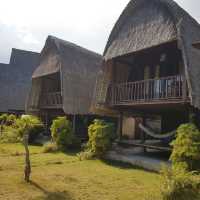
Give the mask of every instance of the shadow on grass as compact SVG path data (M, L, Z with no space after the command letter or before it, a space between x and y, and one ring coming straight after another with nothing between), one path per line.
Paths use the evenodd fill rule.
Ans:
M126 163L118 161L111 160L105 159L101 159L102 162L110 166L122 169L135 169L135 167L133 165Z
M72 149L70 150L66 150L62 152L67 155L74 156L81 152L81 149Z
M62 153L69 156L75 156L82 151L79 149L69 149L71 150L68 149L66 150L59 150L54 152L50 152L44 153L42 154L54 154L54 155Z
M44 196L38 197L33 199L36 200L74 200L74 198L72 198L72 197L67 191L59 192L50 192L44 188L40 186L40 185L33 181L31 181L30 184L39 190L44 193Z
M119 161L105 159L101 159L102 162L110 166L115 167L121 169L133 169L140 170L148 172L157 173L156 171L146 169L142 167L137 166L127 163Z

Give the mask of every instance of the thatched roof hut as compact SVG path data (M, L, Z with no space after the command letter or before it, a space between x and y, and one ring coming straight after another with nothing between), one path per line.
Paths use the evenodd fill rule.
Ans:
M25 110L25 104L31 85L31 77L33 72L38 64L39 54L34 52L17 49L12 48L12 51L9 64L0 64L1 73L0 74L0 86L1 84L0 91L1 95L0 102L0 112L22 112L22 114Z
M99 70L102 60L102 56L98 54L81 47L74 44L57 38L52 36L48 36L44 47L41 53L39 65L33 74L32 79L32 90L27 103L27 110L30 112L39 112L43 109L62 109L66 114L75 115L82 115L89 114L89 110L91 102L96 79L97 73ZM53 93L59 95L60 102L49 105L47 104L50 102L40 103L46 100L47 96L51 98Z
M117 21L109 37L104 53L104 64L101 76L97 88L100 88L97 96L99 103L106 104L107 93L108 87L112 78L112 66L113 60L138 53L156 47L160 45L169 43L176 40L178 48L182 54L184 68L184 72L189 90L189 96L191 105L200 109L200 52L198 49L194 48L192 44L196 41L200 41L200 25L185 11L176 3L172 0L131 0L126 7ZM134 60L126 60L127 63L134 63Z

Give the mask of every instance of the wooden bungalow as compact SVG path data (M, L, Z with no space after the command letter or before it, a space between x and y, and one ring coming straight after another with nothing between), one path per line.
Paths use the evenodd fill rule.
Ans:
M15 114L25 113L25 104L29 91L31 87L31 77L33 72L38 64L39 56L39 54L35 52L27 51L13 48L12 51L9 64L0 64L0 113L17 113Z
M117 21L110 35L104 52L103 65L102 70L98 78L94 101L95 103L97 112L117 111L119 115L119 126L118 130L119 138L123 138L126 131L129 131L128 137L135 140L137 139L144 141L145 137L149 138L157 135L161 139L165 138L157 133L166 133L175 130L180 123L188 122L191 111L192 112L198 113L200 108L200 50L194 48L193 43L200 40L200 25L185 11L176 3L172 0L131 0Z
M27 104L27 111L41 116L45 120L47 125L48 125L54 117L61 115L67 115L73 122L74 128L75 130L75 123L78 126L83 126L83 121L91 120L92 116L89 111L92 99L96 78L102 62L102 56L72 43L62 40L52 36L48 36L44 47L41 52L39 64L32 77L32 87ZM78 133L84 135L86 126L81 129L84 133Z

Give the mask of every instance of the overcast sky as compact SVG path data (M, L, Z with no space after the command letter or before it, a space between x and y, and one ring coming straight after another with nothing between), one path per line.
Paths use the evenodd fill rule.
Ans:
M40 52L48 35L53 35L66 40L70 41L94 51L102 53L111 30L116 21L129 0L0 0L1 9L0 10L0 62L8 63L12 47ZM200 23L200 0L175 0L185 9Z

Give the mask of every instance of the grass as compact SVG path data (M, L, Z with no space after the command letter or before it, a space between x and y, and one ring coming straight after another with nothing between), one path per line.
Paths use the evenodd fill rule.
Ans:
M160 175L133 168L128 165L124 165L120 163L114 163L97 160L87 161L79 161L73 153L69 154L58 153L50 154L45 154L41 153L41 147L37 146L30 146L32 169L31 180L31 184L26 184L23 180L24 154L24 147L20 144L0 144L0 199L3 200L99 200L157 200L161 199L159 190L160 186Z

